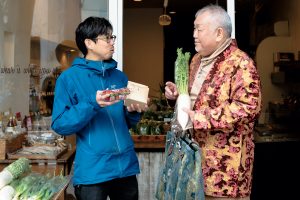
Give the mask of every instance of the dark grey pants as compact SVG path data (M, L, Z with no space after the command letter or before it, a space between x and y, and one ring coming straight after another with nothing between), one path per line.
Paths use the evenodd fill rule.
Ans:
M87 185L77 185L73 188L75 188L75 193L77 200L107 200L107 196L108 197L112 200L138 200L138 185L136 176L129 176L131 177L120 178L97 184Z

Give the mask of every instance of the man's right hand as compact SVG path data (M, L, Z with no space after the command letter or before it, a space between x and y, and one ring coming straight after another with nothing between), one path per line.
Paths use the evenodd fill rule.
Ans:
M165 88L165 97L168 99L172 100L176 100L179 94L176 86L173 82L168 81L167 83L166 81Z
M105 100L111 95L109 94L103 94L103 91L99 91L99 89L96 93L96 100L100 107L105 107L111 105L120 101L120 100L109 101Z

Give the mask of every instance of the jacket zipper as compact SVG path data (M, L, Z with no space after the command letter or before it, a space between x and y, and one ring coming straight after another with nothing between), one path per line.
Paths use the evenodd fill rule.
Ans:
M120 147L117 136L116 131L114 124L114 122L108 109L105 108L106 111L109 118L110 119L113 130L115 137L115 138L117 145L118 151L120 154L121 150L120 152ZM103 89L104 87L105 89L103 82L104 81L100 78L101 84ZM103 75L104 77L104 67L102 62L102 67Z
M109 118L110 119L114 134L118 150L118 153L121 153L120 148L120 147L117 136L116 131L114 124L114 122L108 109L106 107L105 109ZM121 174L120 177L122 177L123 171L121 166L120 159L118 159L118 163ZM103 89L104 87L105 89L103 82L104 81L100 78L101 84ZM102 66L103 76L104 78L104 67L102 62Z

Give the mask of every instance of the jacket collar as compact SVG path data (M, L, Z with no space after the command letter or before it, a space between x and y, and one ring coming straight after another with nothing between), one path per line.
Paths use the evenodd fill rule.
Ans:
M104 61L96 61L85 59L86 58L77 57L73 62L72 66L76 66L81 68L84 69L90 70L97 74L101 74L104 76L106 71L117 68L117 62L113 59L108 60Z

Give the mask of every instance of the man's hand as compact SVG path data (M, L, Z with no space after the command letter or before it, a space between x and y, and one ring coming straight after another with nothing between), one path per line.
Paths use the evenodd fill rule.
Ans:
M109 94L103 94L103 91L97 91L96 94L96 101L99 105L101 107L105 107L116 103L120 101L121 100L108 101L104 99L106 99L111 95Z
M168 81L167 83L166 81L165 88L165 97L168 99L172 100L176 100L179 94L176 86L173 82Z
M131 104L128 106L127 107L128 112L133 112L135 111L140 113L146 111L148 109L148 105L150 101L149 97L147 100L147 104L143 106L142 106L138 104Z

